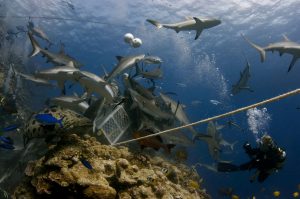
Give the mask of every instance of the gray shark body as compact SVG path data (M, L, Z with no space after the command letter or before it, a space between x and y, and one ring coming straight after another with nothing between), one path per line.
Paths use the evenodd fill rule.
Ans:
M85 100L84 98L80 98L75 96L58 96L60 97L51 98L50 103L51 101L51 104L62 107L63 108L69 109L74 111L80 114L86 113L85 112L89 107L89 106Z
M48 42L49 45L53 44L52 43L49 39L47 35L46 35L42 29L35 27L27 26L29 31L34 35Z
M136 91L141 95L149 100L153 100L155 99L155 95L153 94L154 88L146 88L138 83L138 82L131 78L129 76L126 72L123 77L124 84L127 89L131 88L132 89Z
M52 68L43 70L35 73L34 77L49 80L56 80L59 88L63 90L64 92L65 87L65 83L67 80L74 81L76 80L74 76L73 77L73 72L78 71L76 68L68 66L59 66Z
M27 80L40 84L53 87L54 85L47 80L45 79L34 77L34 76L21 73L18 73L21 77Z
M144 97L132 89L130 88L127 90L129 90L131 97L134 102L138 107L140 110L157 119L162 120L162 119L169 120L174 118L172 114L169 113L162 110L161 109L161 108L156 105L155 100L150 100Z
M87 96L90 97L92 93L96 93L105 98L106 102L111 103L116 96L117 95L115 91L112 86L105 81L105 80L98 76L92 73L90 73L86 71L77 71L73 73L73 76L77 79L75 80L81 84L85 89L87 93Z
M140 66L136 66L136 70L137 72L136 76L142 76L144 78L150 79L152 80L157 79L161 79L163 76L163 72L161 68L162 67L158 67L150 71L143 71L138 67Z
M286 53L291 55L294 57L293 58L290 64L287 72L288 72L292 69L296 62L300 57L300 44L292 41L284 35L283 34L284 40L284 41L273 43L270 44L264 47L259 46L256 44L255 44L243 35L241 36L253 47L260 53L261 61L262 62L264 62L266 58L266 52L269 51L273 52L275 51L279 52L280 56Z
M228 146L233 150L234 145L236 142L232 144L223 139L221 135L218 130L219 129L215 123L211 121L208 123L207 130L207 134L211 137L200 137L202 138L196 137L199 138L201 140L205 141L208 145L209 153L211 157L215 160L219 161L220 159L221 146Z
M163 27L168 29L172 29L176 31L177 33L181 31L188 31L195 30L196 32L195 40L198 39L198 38L204 29L206 29L211 28L220 24L221 22L220 20L216 19L202 19L195 17L187 17L189 18L185 21L180 22L172 24L163 24L151 19L147 19L148 22L154 25L158 28L162 28Z
M124 71L134 66L135 64L144 59L145 55L143 54L139 55L125 57L117 56L117 58L119 61L119 62L115 68L113 70L108 76L106 79L106 81L110 82L112 79L119 75Z
M40 53L46 57L47 58L47 62L51 62L55 64L68 66L76 68L80 68L83 64L82 64L73 58L66 54L65 54L63 50L58 53L53 53L45 49L41 48L37 41L33 38L32 33L28 32L28 35L30 39L33 49L29 56L32 57Z
M246 62L247 64L244 70L240 73L240 77L238 81L235 85L232 86L232 94L235 95L241 91L242 90L247 90L251 92L253 92L253 90L248 86L248 82L251 76L250 71L250 65L247 59Z
M145 56L143 60L144 63L147 64L161 64L163 62L161 58L157 56L153 56L147 55L149 56Z
M166 95L161 93L160 94L160 95L165 104L170 108L172 113L173 113L175 118L183 125L190 124L190 122L183 108L183 106ZM188 127L188 128L192 134L193 140L196 136L199 137L211 137L204 134L198 132L191 126L192 127Z

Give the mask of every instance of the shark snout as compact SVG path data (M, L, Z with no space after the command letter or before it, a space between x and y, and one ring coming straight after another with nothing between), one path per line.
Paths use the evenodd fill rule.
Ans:
M215 26L219 25L220 23L221 25L221 20L217 19L214 19L213 24Z

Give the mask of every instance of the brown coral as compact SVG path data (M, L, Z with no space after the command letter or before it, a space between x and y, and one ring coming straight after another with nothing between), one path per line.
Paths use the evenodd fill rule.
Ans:
M29 196L34 199L43 198L59 198L62 194L68 198L92 198L111 199L118 198L123 199L146 198L186 198L209 198L202 189L196 186L192 189L188 188L186 181L190 180L199 181L200 177L188 168L182 165L178 167L162 158L157 157L153 158L143 155L142 156L129 152L127 147L117 147L102 145L94 138L87 136L83 139L73 134L62 137L61 141L43 157L36 161L28 163L25 173L28 178L15 190L13 198L25 198ZM81 161L83 159L90 163L92 169L86 167ZM147 160L147 164L142 164L138 159L142 157Z

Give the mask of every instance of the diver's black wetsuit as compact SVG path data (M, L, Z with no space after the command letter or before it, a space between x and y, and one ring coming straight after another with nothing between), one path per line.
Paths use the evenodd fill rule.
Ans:
M252 148L250 144L246 143L244 146L245 151L249 156L251 159L250 161L239 166L239 170L244 170L257 169L259 173L258 174L258 180L259 182L263 182L270 174L273 170L276 170L281 168L283 163L285 159L285 154L283 157L282 153L284 151L278 147L274 144L275 145L269 146L266 150L262 150L259 148Z
M224 172L228 172L246 170L257 169L256 175L252 176L254 177L250 180L252 183L257 176L258 174L258 182L263 182L272 172L277 170L281 168L285 159L285 151L284 151L278 147L275 143L262 149L261 147L256 148L252 148L250 144L249 143L245 143L243 147L244 147L245 151L249 156L251 159L250 161L240 165L240 166L235 165L225 162L219 162L218 165L218 171Z

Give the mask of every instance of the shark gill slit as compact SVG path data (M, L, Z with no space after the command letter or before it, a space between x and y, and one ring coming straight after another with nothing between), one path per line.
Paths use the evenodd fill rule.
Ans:
M121 145L140 140L156 136L162 134L176 131L204 123L222 118L236 114L250 109L277 101L281 100L290 96L292 96L300 93L300 88L299 88L292 91L276 96L272 98L267 99L257 103L240 108L226 113L215 116L201 120L185 125L173 128L158 132L159 133L152 134L145 136L120 142L113 144L114 146L119 145Z

